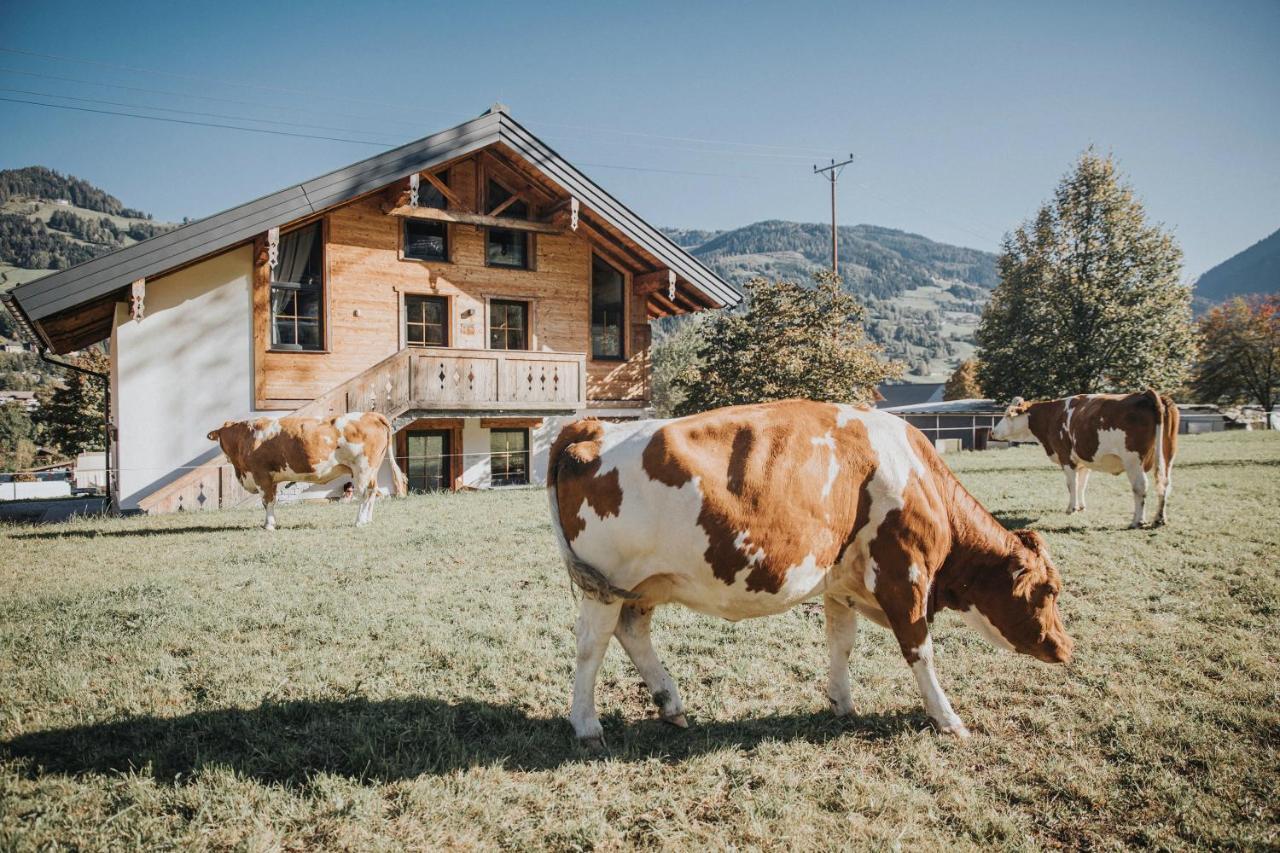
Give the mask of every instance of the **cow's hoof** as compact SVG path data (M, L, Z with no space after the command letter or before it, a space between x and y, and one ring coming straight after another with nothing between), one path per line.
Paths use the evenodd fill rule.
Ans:
M972 734L962 722L957 722L938 727L940 734L962 740L970 738Z
M828 696L830 706L833 714L837 717L846 717L853 713L852 701L846 701L842 702Z
M1152 528L1161 527L1165 526L1167 523L1167 519L1162 517L1156 519L1151 525Z
M1132 522L1127 528L1131 530L1138 529L1143 529L1145 526L1145 524L1141 522Z
M690 726L686 716L683 712L671 715L663 715L662 720L671 725L681 729L686 729Z
M267 524L269 525L263 525L263 529L267 531L273 531L276 529L274 525Z
M579 744L586 750L593 753L600 753L605 751L605 745L603 736L597 735L586 736L578 739Z

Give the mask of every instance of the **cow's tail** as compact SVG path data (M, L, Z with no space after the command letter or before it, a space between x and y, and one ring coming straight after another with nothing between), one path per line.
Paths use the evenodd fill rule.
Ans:
M392 477L392 495L399 497L407 496L407 481L397 462L395 442L395 430L389 419L384 419L387 428L388 442L386 451Z
M1152 388L1146 388L1143 393L1150 401L1154 407L1156 414L1155 445L1154 462L1157 494L1163 496L1167 492L1168 474L1165 447L1166 443L1165 426L1171 416L1167 410L1166 399Z
M579 421L566 427L554 443L549 453L547 479L551 524L571 582L586 596L606 604L618 599L626 601L640 598L637 594L614 585L601 571L577 555L566 537L561 523L557 489L558 482L564 474L572 475L572 471L566 470L581 454L565 454L576 443L587 443L574 441L573 429L584 422Z

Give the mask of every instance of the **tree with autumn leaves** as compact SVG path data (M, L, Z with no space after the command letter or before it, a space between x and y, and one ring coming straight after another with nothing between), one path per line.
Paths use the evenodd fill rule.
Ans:
M1238 297L1210 310L1199 322L1200 355L1190 385L1197 398L1205 402L1225 404L1258 404L1269 413L1280 401L1280 294L1246 299Z

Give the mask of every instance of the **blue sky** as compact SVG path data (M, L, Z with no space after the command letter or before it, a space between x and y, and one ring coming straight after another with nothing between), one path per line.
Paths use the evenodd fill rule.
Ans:
M132 2L122 14L114 4L0 2L0 110L0 167L42 164L81 176L162 219L203 216L377 152L378 146L233 131L13 103L12 99L391 143L409 141L505 102L513 115L647 218L658 224L722 229L770 218L823 222L828 215L826 185L810 173L812 162L853 152L859 158L840 182L841 221L902 227L943 241L988 249L1046 199L1079 152L1090 145L1114 153L1154 218L1172 227L1184 247L1189 279L1280 227L1280 2L1150 3L632 3L416 3L199 4Z

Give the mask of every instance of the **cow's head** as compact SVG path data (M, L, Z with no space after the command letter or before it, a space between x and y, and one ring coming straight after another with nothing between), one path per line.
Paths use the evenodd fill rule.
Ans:
M223 422L222 426L207 433L207 439L211 441L217 441L221 443L221 435L223 430L227 430L236 424L236 421L228 420Z
M1071 658L1074 642L1063 626L1057 604L1061 588L1060 577L1052 562L1043 539L1034 530L1015 530L1016 543L1003 564L978 568L968 573L963 582L947 589L945 604L959 611L964 620L995 645L1012 649L1049 663L1067 663Z
M990 437L998 441L1034 441L1035 437L1030 428L1030 404L1023 401L1022 397L1015 397L1006 409L1004 417L993 428Z

